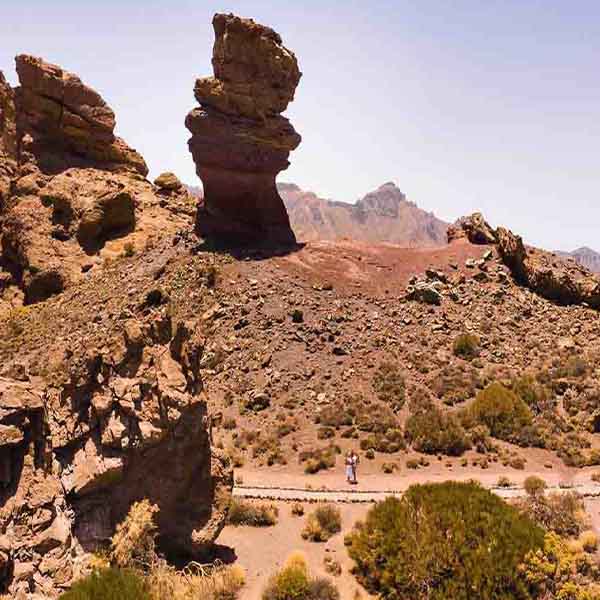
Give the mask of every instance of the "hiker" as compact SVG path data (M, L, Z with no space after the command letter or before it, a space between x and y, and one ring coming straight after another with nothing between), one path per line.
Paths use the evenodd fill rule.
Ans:
M350 454L350 458L352 477L352 482L350 483L357 484L357 467L359 460L359 458L357 454L352 450Z
M347 483L353 483L353 479L355 478L355 471L353 467L352 452L349 451L346 455L345 462L345 467L346 473Z

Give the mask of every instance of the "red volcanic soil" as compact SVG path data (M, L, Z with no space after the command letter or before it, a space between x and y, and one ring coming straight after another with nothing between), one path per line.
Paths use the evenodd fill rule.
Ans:
M349 241L331 242L310 242L298 251L276 260L278 266L291 274L318 286L329 282L338 289L348 291L353 288L357 291L379 294L396 292L404 288L413 276L420 275L428 268L445 269L451 266L458 272L466 271L464 264L468 258L479 259L487 247L469 243L466 239L460 239L447 246L436 248L405 248L392 245L380 244L375 245Z

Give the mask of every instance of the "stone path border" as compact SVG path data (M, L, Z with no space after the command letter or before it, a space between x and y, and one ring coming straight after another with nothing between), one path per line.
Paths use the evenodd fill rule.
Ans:
M289 502L297 501L310 502L357 503L373 503L384 499L389 496L401 496L405 490L343 490L337 489L333 490L293 488L288 487L249 486L235 485L233 491L233 496L240 498L284 501ZM583 484L568 487L548 486L547 492L556 492L561 493L574 491L583 497L600 497L600 484ZM508 487L491 486L486 488L503 498L517 498L525 495L524 488L516 486Z

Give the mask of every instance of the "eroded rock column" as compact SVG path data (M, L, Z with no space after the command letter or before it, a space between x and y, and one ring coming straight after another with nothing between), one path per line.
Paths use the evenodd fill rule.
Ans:
M197 228L200 234L226 243L241 244L255 243L269 245L294 244L295 240L283 202L276 189L275 180L278 173L288 167L288 153L299 145L301 138L287 119L281 115L293 97L301 75L295 55L282 44L281 36L270 28L230 14L216 14L213 20L215 39L212 58L214 77L197 79L194 91L200 105L188 114L185 124L192 134L188 144L196 165L197 173L204 185L204 197L197 214Z

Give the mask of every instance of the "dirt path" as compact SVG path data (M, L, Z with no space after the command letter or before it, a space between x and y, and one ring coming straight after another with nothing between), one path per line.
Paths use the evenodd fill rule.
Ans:
M399 496L411 485L447 481L467 481L475 479L483 486L504 498L513 498L525 495L523 483L528 476L537 475L546 481L549 492L575 491L583 497L591 498L600 496L600 484L591 481L589 473L582 471L566 478L564 473L546 472L530 472L522 471L510 477L511 486L498 486L498 477L505 474L492 471L474 474L473 472L457 473L415 473L399 475L380 475L372 474L364 476L357 485L348 485L335 473L324 473L307 477L289 473L268 473L268 479L264 471L245 471L239 474L243 483L236 485L233 492L236 497L289 501L324 501L337 503L374 502L381 500L390 495Z

